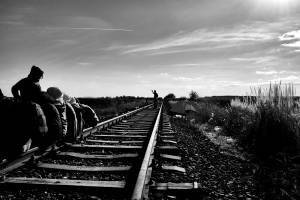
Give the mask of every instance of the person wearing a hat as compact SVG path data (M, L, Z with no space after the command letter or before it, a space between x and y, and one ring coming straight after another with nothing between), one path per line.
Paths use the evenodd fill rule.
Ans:
M42 78L44 73L40 68L36 66L32 66L29 75L25 78L22 79L13 86L11 90L13 95L15 99L20 100L30 101L37 102L41 101L43 95L42 92L41 87L39 83L40 79Z
M66 111L66 105L63 98L63 94L59 88L55 87L50 87L47 89L47 93L48 95L54 103L53 103L59 112L62 124L63 134L65 137L67 133L67 127L68 127Z

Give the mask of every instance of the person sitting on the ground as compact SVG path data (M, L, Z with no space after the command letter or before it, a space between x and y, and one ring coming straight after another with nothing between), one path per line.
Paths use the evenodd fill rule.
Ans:
M83 110L81 106L80 105L79 101L74 97L72 97L64 93L63 98L65 102L70 104L74 111L76 116L77 122L77 130L75 134L76 137L81 135L83 128L83 123L84 123L82 114L83 112Z
M71 104L75 109L76 112L76 109L82 110L81 111L83 122L84 123L83 126L85 128L92 127L96 126L99 122L98 116L97 116L95 112L90 106L83 104L80 103L79 100L66 94L64 94L64 98L65 102L67 102Z
M31 101L36 102L40 102L43 97L43 94L39 82L42 77L44 72L38 67L34 66L32 66L29 75L25 78L22 79L13 86L11 90L13 95L15 99L20 100Z
M98 117L93 109L89 106L84 104L80 104L80 105L83 110L83 114L82 112L83 116L84 124L84 128L92 127L96 126L99 122L99 121Z
M59 112L60 115L63 132L63 135L66 136L67 132L67 127L68 127L66 111L66 105L63 99L63 94L59 88L55 87L50 87L47 89L47 93L50 97L54 103L54 104Z

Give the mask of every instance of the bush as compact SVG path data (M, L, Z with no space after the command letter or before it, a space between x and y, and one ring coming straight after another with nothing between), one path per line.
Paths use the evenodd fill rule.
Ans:
M285 152L291 154L295 154L299 152L300 140L299 120L296 113L298 112L295 101L293 96L294 92L292 85L288 85L284 87L280 84L275 84L264 90L260 88L254 90L255 94L255 99L253 96L247 97L242 101L238 99L231 101L231 107L227 108L227 116L225 122L224 129L227 134L238 138L242 146L259 156L266 157L273 155L279 152Z
M198 103L199 107L199 112L195 114L195 118L196 122L203 123L208 123L215 126L223 126L226 118L226 110L214 104L206 103Z
M232 136L241 140L246 137L246 135L250 128L254 122L254 118L255 116L253 112L249 110L242 107L237 106L234 106L226 108L226 116L224 124L224 130L227 135Z
M197 92L192 90L189 94L189 100L193 101L197 101L195 100L199 99L199 96Z
M199 123L204 123L208 122L211 117L211 113L210 104L203 103L199 103L199 112L195 113L195 121Z
M208 122L209 122L209 124L216 126L224 126L227 116L227 111L226 109L216 105L212 104L211 104L210 108L211 112L211 116Z
M300 142L299 140L300 132L297 119L290 113L283 112L280 108L272 106L272 105L267 103L259 106L257 111L255 115L255 120L251 129L249 133L248 139L248 143L250 142L252 149L257 155L263 156L267 156L275 154L279 152L284 152L292 154L299 152L299 146Z

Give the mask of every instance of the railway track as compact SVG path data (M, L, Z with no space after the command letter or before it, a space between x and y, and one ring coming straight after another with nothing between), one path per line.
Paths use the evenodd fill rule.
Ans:
M162 106L158 109L153 109L150 105L98 124L96 127L91 128L84 130L81 136L73 143L65 143L62 145L54 145L42 152L37 149L33 149L22 156L13 162L0 166L0 173L1 177L0 184L0 199L37 199L56 199L62 197L66 198L101 199L147 199L158 191L173 189L191 189L196 188L195 184L155 183L151 175L153 170L156 174L162 171L170 171L185 175L185 169L171 164L178 163L180 159L168 117L162 114ZM168 161L162 163L161 160Z

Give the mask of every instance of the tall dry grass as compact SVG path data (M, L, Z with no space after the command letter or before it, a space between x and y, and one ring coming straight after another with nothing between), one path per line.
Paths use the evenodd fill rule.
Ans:
M300 146L299 113L299 102L295 100L295 90L293 84L286 84L276 83L274 84L270 84L269 87L259 87L251 89L251 95L246 96L242 100L236 99L231 102L231 107L228 111L228 116L225 128L228 132L230 131L237 135L240 133L241 141L245 147L252 150L257 154L263 156L267 156L281 152L285 152L294 154L299 152Z

